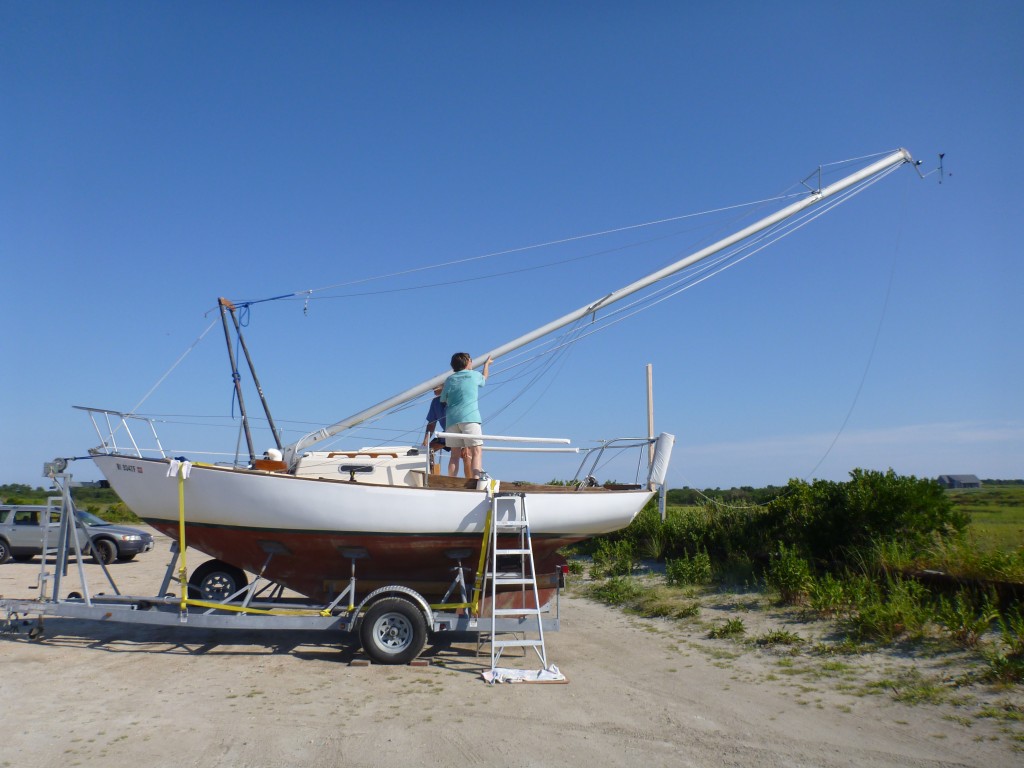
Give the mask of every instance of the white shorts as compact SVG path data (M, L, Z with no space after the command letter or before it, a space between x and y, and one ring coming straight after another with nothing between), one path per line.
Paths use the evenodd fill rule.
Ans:
M481 424L474 422L465 422L452 425L446 425L446 433L458 433L469 436L478 435L482 435ZM450 437L446 439L446 445L453 448L483 446L483 440L475 437Z

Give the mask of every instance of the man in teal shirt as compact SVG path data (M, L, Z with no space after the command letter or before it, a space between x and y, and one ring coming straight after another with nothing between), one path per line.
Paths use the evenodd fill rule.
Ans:
M452 449L449 464L449 475L457 475L458 462L461 455L467 478L478 477L482 470L482 450L483 440L478 436L482 434L480 413L478 403L479 388L485 385L492 359L488 357L483 366L482 373L472 370L472 359L468 353L460 352L451 356L452 373L445 382L439 398L446 407L446 432L459 433L466 436L447 438L447 445Z

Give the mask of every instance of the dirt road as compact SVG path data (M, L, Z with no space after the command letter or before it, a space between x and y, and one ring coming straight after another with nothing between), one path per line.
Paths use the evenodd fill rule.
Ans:
M435 645L426 651L431 667L350 666L356 652L324 637L299 634L227 637L201 631L154 629L47 619L44 641L32 642L22 633L0 635L0 700L4 701L0 766L228 767L437 765L538 766L896 766L1020 766L1024 761L1021 720L967 716L961 702L907 705L882 692L871 695L856 684L880 661L866 656L815 672L788 675L785 655L737 651L728 641L711 641L698 625L632 618L581 598L562 598L562 631L548 636L549 657L570 679L566 685L485 685L472 643ZM123 593L153 594L166 565L167 540L161 536L156 551L111 568ZM39 562L0 565L0 593L7 597L32 596ZM989 692L993 703L1022 702L1019 692ZM89 565L91 584L99 585L99 566ZM77 588L74 576L62 591Z

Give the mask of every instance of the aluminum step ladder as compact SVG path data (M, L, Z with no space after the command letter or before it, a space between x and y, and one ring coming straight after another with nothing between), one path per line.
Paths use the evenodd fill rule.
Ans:
M541 613L531 536L526 507L526 494L522 492L493 492L491 501L486 563L482 580L485 592L490 597L489 606L482 618L490 618L489 630L481 630L480 645L490 644L491 670L496 668L503 652L509 648L534 649L544 670L548 668ZM507 599L510 593L518 607L497 607L497 597L500 593ZM512 586L518 590L498 589Z

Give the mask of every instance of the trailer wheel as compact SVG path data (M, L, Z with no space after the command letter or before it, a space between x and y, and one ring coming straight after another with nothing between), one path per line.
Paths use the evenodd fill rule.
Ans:
M425 645L427 632L426 620L421 610L408 600L396 597L388 597L375 602L367 611L360 624L360 639L363 648L372 661L382 664L405 664L416 658Z
M189 597L210 601L222 601L247 586L248 580L244 571L228 563L215 559L206 562L199 566L192 574L189 579Z

